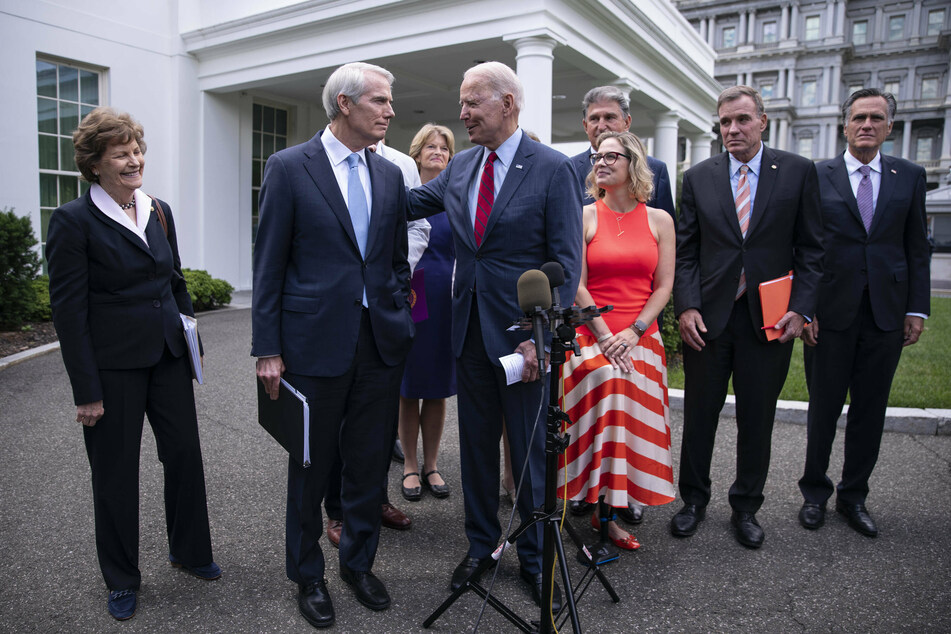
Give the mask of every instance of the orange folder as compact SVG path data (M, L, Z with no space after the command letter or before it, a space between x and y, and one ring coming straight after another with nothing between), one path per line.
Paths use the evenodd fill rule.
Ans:
M765 333L768 341L778 339L783 333L784 329L774 329L775 324L787 313L790 297L793 277L793 271L789 271L785 276L759 283L759 292Z

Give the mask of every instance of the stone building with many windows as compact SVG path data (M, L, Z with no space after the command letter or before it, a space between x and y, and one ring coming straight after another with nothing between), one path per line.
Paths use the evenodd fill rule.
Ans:
M926 168L929 190L947 183L951 161L951 78L949 72L951 41L951 5L945 0L906 0L898 3L869 0L796 0L781 2L774 0L678 0L674 3L718 55L714 75L724 87L745 83L758 89L764 98L770 121L766 135L769 145L818 160L832 157L845 149L839 106L851 92L863 87L875 87L894 93L900 105L894 126L882 150L886 153L909 159ZM951 215L929 214L929 227L935 236L951 233ZM951 250L951 241L938 247Z

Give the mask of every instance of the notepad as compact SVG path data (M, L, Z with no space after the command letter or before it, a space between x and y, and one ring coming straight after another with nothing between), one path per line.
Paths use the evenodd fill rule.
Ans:
M785 275L759 284L759 291L763 320L763 328L768 341L778 339L784 333L784 329L775 329L775 324L787 313L791 292L792 283L794 276L792 270Z
M193 376L199 384L203 384L203 375L201 357L201 350L198 339L197 318L188 315L180 314L188 349L190 362L193 372Z

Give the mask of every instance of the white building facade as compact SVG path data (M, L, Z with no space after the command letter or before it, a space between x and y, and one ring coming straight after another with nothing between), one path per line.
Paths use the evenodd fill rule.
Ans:
M320 102L323 81L342 63L360 60L382 65L394 73L395 116L386 143L404 151L423 122L447 124L456 134L457 148L469 145L458 117L458 88L464 71L479 61L499 60L515 68L527 90L521 126L570 154L586 144L581 125L581 98L592 86L615 83L631 93L633 128L675 175L679 146L688 144L687 161L707 158L711 145L710 119L720 87L714 79L714 50L668 0L526 0L512 3L502 0L307 0L139 0L130 3L111 0L0 0L0 60L7 89L0 124L7 151L0 156L4 187L0 205L30 216L42 241L50 212L85 190L72 161L71 133L84 113L101 104L130 112L143 124L148 148L144 190L170 202L177 222L183 266L204 269L243 290L251 287L251 256L257 216L257 190L265 160L273 151L307 140L328 123Z

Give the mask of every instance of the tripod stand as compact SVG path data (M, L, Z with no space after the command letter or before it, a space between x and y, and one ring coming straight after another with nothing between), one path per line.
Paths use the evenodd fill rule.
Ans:
M588 566L577 587L572 586L560 530L561 524L556 503L557 489L558 456L564 453L569 441L568 436L561 434L560 423L571 422L558 405L558 378L567 352L574 351L574 328L571 317L576 316L578 310L566 309L558 319L559 325L553 334L551 349L551 371L549 379L549 403L546 420L546 453L544 506L534 512L531 520L522 525L493 552L491 557L487 557L463 584L455 591L423 622L423 627L428 628L465 592L472 590L518 629L527 633L539 632L545 634L552 632L556 621L560 619L559 628L570 618L574 632L581 633L576 604L592 581L597 578L616 604L620 599L573 527L565 522L564 527L569 536L588 561ZM504 551L515 543L519 536L539 523L543 523L542 591L539 627L536 629L490 593L476 581L486 570L498 564ZM552 614L551 598L554 579L554 565L556 552L565 594L565 603L557 614Z

